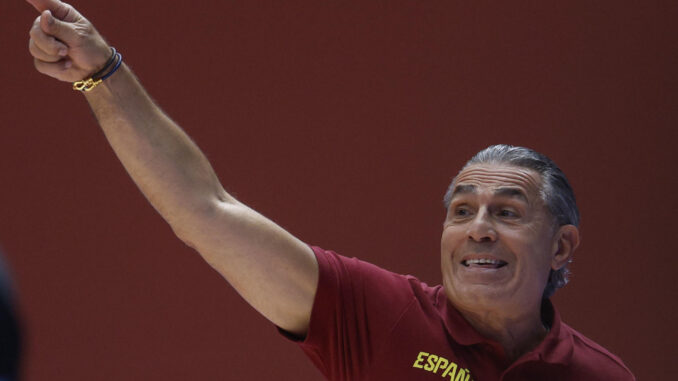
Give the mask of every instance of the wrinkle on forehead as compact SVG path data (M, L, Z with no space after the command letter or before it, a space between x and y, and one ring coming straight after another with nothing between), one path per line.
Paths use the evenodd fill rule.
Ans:
M463 169L457 176L454 182L455 186L463 184L480 185L486 185L495 188L505 186L516 186L524 189L530 193L539 194L540 190L541 180L539 174L535 171L531 169L511 165L497 164L476 164Z

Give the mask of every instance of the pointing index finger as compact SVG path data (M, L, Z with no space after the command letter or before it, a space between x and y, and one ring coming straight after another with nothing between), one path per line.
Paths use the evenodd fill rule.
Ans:
M50 10L53 15L57 18L64 21L75 21L67 19L72 8L59 0L25 0L30 4L37 10L41 13L46 10Z

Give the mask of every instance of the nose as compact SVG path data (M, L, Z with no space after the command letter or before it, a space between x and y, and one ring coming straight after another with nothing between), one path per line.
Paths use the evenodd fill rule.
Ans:
M467 234L470 239L479 242L494 242L497 238L497 233L494 228L487 209L481 208L468 225Z

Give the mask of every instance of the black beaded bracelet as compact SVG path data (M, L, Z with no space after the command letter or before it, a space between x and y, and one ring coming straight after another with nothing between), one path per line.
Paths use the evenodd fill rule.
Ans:
M100 80L102 81L106 79L112 75L120 66L122 62L122 57L121 53L117 52L115 59L116 58L115 62L116 62L112 70L105 74Z
M116 57L116 49L113 47L111 47L111 51L112 53L110 57L105 64L102 69L91 76L92 79L96 81L97 80L102 77L111 64L115 61Z
M122 55L116 51L114 47L111 47L112 55L105 64L103 68L94 74L89 78L84 80L73 82L73 90L80 91L90 91L104 80L111 76L121 65L122 61ZM113 69L109 71L110 65L113 65Z

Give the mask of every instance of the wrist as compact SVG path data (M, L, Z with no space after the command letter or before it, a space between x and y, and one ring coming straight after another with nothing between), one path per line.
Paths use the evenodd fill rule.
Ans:
M95 66L95 71L88 77L94 78L101 77L104 72L112 65L116 57L117 50L113 47L108 47L108 55L101 57L105 57L105 61L101 59L97 61L102 62L102 63Z
M114 72L118 70L122 63L122 56L114 47L110 47L111 55L103 65L104 66L88 78L73 83L73 89L79 91L90 91L104 80L111 76Z

